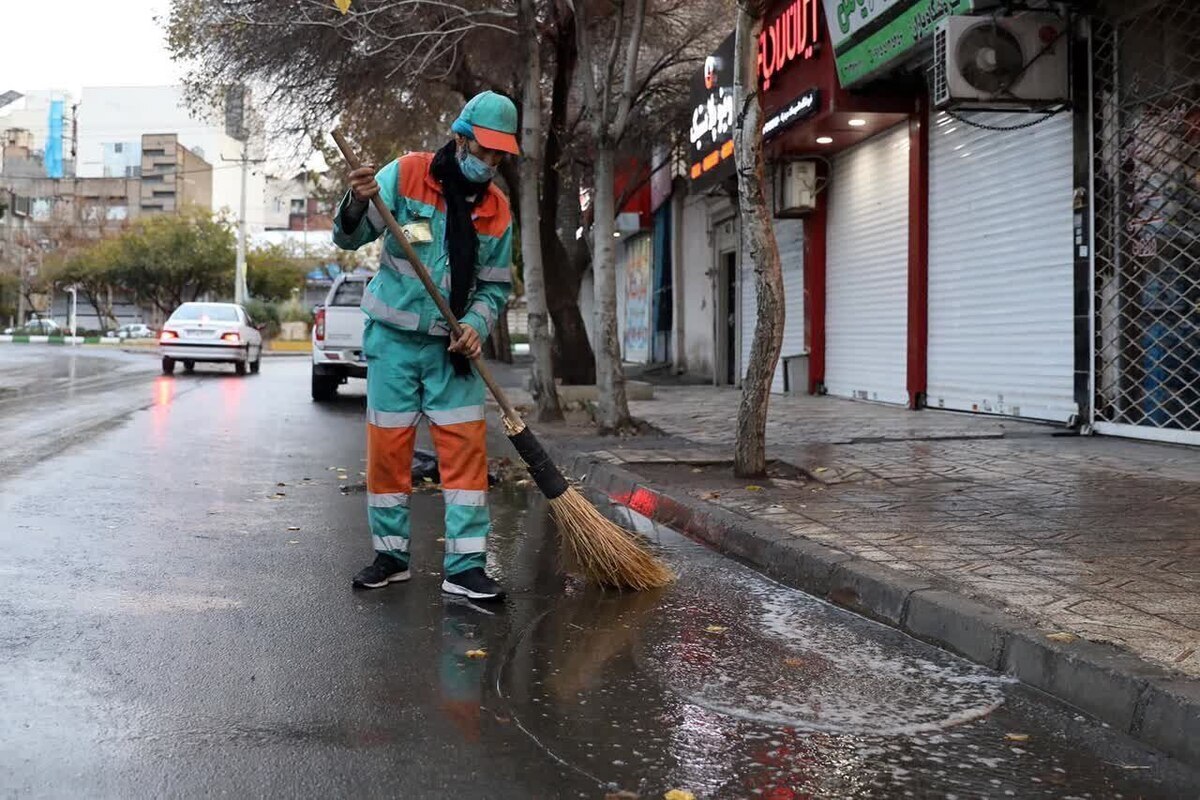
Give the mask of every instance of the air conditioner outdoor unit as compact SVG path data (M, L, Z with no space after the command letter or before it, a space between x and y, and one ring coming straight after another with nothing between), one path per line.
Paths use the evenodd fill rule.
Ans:
M777 195L775 216L781 218L802 216L814 210L816 201L816 163L810 160L783 162L777 166Z
M984 110L1040 110L1063 104L1069 100L1068 63L1068 36L1065 20L1046 14L1024 14L1015 17L951 16L940 22L934 38L933 91L935 107Z

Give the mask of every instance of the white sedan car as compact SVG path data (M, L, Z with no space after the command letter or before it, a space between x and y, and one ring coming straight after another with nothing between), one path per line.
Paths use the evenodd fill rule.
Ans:
M198 362L234 364L237 374L244 375L248 369L252 373L258 373L262 354L262 330L265 326L255 324L242 306L230 303L191 302L181 305L164 324L159 340L163 374L173 374L177 362L182 362L186 371L191 372Z

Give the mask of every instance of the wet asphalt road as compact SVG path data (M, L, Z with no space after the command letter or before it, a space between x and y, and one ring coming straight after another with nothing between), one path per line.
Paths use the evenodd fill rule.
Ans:
M438 589L440 500L434 491L414 497L414 581L368 594L349 591L349 576L371 557L363 510L362 385L352 385L334 405L309 402L305 359L269 359L261 375L238 378L220 368L165 379L150 356L9 347L0 350L0 794L17 797L390 796L442 798L600 798L617 788L656 798L677 787L704 798L1197 797L1196 777L1072 712L987 671L785 588L668 531L650 531L681 576L677 586L651 595L604 595L559 576L554 538L537 497L512 485L494 489L494 566L512 593L505 605L491 608L444 600Z

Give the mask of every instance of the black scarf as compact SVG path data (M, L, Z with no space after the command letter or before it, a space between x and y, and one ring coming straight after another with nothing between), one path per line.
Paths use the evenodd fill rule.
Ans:
M474 281L477 258L478 240L472 217L472 211L482 200L488 189L488 185L471 182L464 177L459 166L455 141L451 140L435 154L431 164L431 174L441 185L447 208L446 236L451 274L450 306L456 318L461 319L466 312ZM451 354L451 361L458 376L469 375L471 370L469 359L459 354Z

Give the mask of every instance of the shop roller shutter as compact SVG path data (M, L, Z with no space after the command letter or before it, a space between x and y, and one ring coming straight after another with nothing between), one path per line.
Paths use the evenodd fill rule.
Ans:
M1073 387L1073 151L1071 114L1061 114L1027 129L999 132L971 127L945 114L935 115L930 133L928 406L1066 422L1077 411ZM1028 113L981 114L989 126L1008 127L1029 121Z
M804 354L804 308L803 287L804 253L803 219L776 219L773 223L781 260L786 312L784 333L780 359L775 371L771 391L778 394L784 392L783 357ZM739 374L744 378L749 365L750 354L757 317L757 297L753 265L748 251L743 247L740 275L741 282L740 351Z
M833 158L831 167L827 240L826 389L830 395L897 404L907 404L907 314L909 133L907 125L900 125Z

